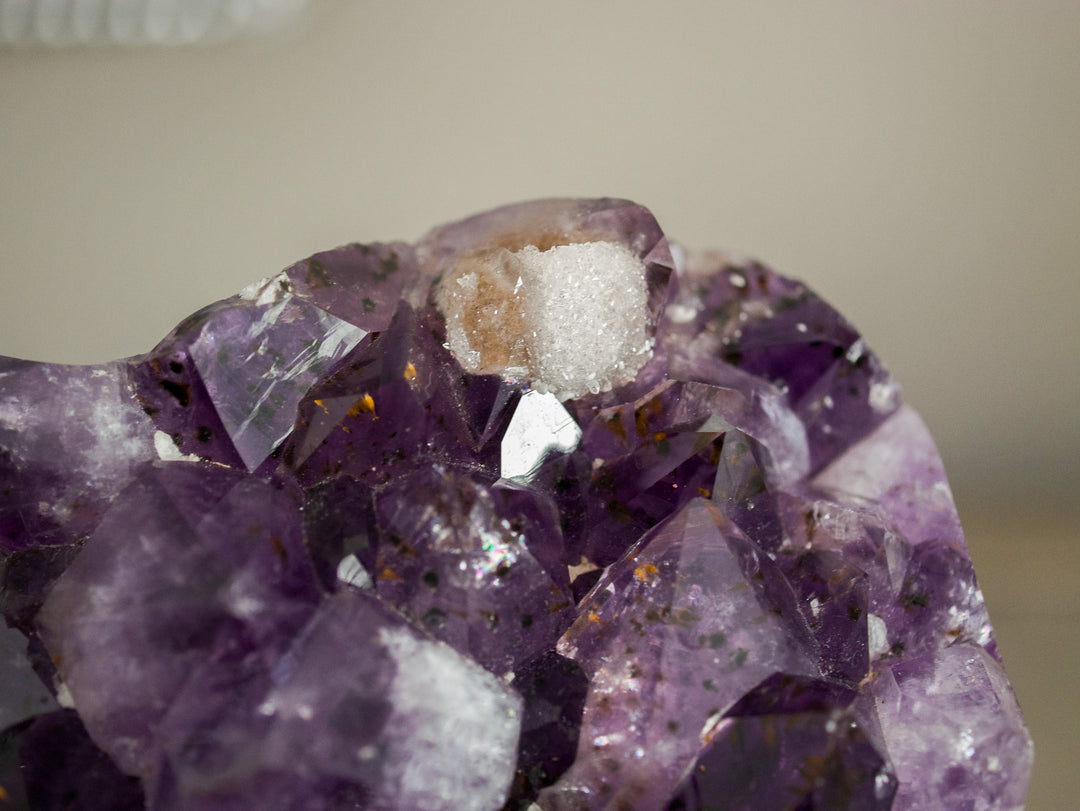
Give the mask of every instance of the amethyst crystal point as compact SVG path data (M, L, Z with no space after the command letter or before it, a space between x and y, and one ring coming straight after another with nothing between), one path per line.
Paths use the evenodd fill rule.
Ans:
M934 653L881 668L873 673L870 688L899 783L897 806L907 808L1022 808L1026 784L1023 779L1032 767L1032 747L1017 704L999 662L982 647L966 642L945 647Z
M0 505L0 551L5 552L46 545L62 545L84 540L96 525L109 501L131 480L133 465L155 458L155 427L138 403L124 363L79 367L32 363L0 358L0 473L3 489Z
M669 811L720 809L841 809L880 811L891 808L897 784L882 755L868 736L862 718L851 708L857 692L834 683L776 673L745 696L708 733L709 741L668 807Z
M236 673L271 668L315 609L320 596L301 538L299 510L287 493L241 472L198 462L147 467L115 501L82 552L56 583L36 621L61 677L94 740L129 774L154 775L164 745L163 724L186 701L204 701L188 694L192 678L207 670L224 682Z
M505 683L413 626L372 596L351 589L327 598L281 656L267 666L238 663L228 672L207 668L196 674L159 729L166 751L155 784L154 807L231 809L418 808L450 811L498 808L513 774L521 700Z
M293 296L285 285L270 284L252 292L253 301L212 314L193 337L188 351L206 387L207 394L247 469L255 470L291 431L297 406L304 394L366 336L367 332Z
M71 367L4 359L0 363L0 605L8 689L0 717L0 803L49 808L74 796L83 807L182 809L598 809L827 808L864 809L1018 809L1023 801L1033 749L1001 664L938 454L928 432L854 328L807 288L759 265L671 247L648 210L622 200L550 200L512 206L436 229L417 244L355 244L318 254L190 317L147 355L97 366Z
M552 648L574 616L569 577L563 554L558 525L552 509L546 521L530 521L529 513L542 514L544 505L532 492L487 486L438 466L402 479L376 496L376 517L382 532L375 567L376 594L416 623L499 676Z
M715 717L772 672L816 674L807 631L794 612L793 594L773 562L729 523L711 503L699 497L644 537L630 553L611 567L580 605L577 621L559 643L560 652L580 663L590 681L577 760L561 781L546 792L557 805L559 795L596 796L609 807L660 807L701 748L701 736Z

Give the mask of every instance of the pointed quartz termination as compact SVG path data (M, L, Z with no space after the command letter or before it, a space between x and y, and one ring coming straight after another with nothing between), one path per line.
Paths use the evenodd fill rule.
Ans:
M39 615L38 626L60 675L91 735L126 773L153 777L164 745L157 732L200 667L224 674L259 660L268 664L281 654L319 602L314 575L303 551L298 515L289 495L233 469L199 463L177 463L146 468L116 500L81 553L54 586Z
M914 411L905 405L863 441L817 476L813 483L833 495L807 510L825 531L848 533L850 529L829 530L829 525L845 513L866 527L868 541L880 550L872 554L864 542L861 553L851 547L849 557L872 574L881 571L882 589L872 589L872 611L885 637L883 644L893 656L901 652L913 657L964 641L977 643L996 658L998 653L984 599L977 583L941 461L926 428ZM855 555L873 554L873 558L857 562ZM855 510L843 510L843 503Z
M155 808L306 807L313 797L354 798L387 809L402 797L422 808L492 808L510 781L517 730L517 697L476 665L430 640L372 597L348 590L321 604L288 495L236 472L187 463L146 471L112 509L78 561L60 578L42 612L41 626L68 689L96 741L127 773L140 775L151 789ZM473 744L470 758L474 771L463 770L457 758L471 745L434 736L443 727L459 729ZM424 765L406 756L415 749L429 753ZM137 549L125 549L129 531L141 539ZM234 804L219 807L220 795Z
M822 467L886 419L899 405L899 389L850 324L803 284L784 278L755 262L735 266L717 253L680 251L682 263L661 330L672 376L731 386L745 393L766 413L752 424L738 426L773 450L777 471L783 478L799 478ZM790 409L791 417L776 419Z
M898 784L890 766L876 746L880 734L862 718L855 705L856 691L831 682L777 673L763 681L734 706L709 731L707 745L667 807L668 811L705 811L722 807L734 811L755 811L762 808L789 811L809 808L890 811Z
M1021 807L1032 762L1031 742L1006 679L939 455L927 430L857 331L806 286L752 261L672 246L649 211L625 200L535 200L433 229L417 243L352 244L317 254L189 317L148 354L85 368L0 359L0 599L12 692L0 737L0 804L49 808L76 796L81 807L301 811L330 808L585 811L742 808L1009 811Z
M123 363L78 367L33 363L0 357L0 475L4 484L0 498L0 550L11 552L36 546L68 544L84 540L93 531L109 501L131 480L136 465L156 458L153 423L137 402Z
M579 414L585 426L582 446L573 458L588 477L577 492L571 489L567 496L576 496L586 504L580 527L581 536L569 540L572 550L599 564L607 565L626 552L629 542L696 497L707 496L714 478L721 437L743 402L737 393L702 384L665 381L637 400Z
M996 808L1018 811L1023 808L1026 780L1016 780L1015 774L1027 775L1032 766L1032 745L1018 706L999 663L983 647L965 642L944 648L930 655L893 663L883 662L874 673L869 687L899 783L895 809L945 808Z
M817 675L799 628L786 628L777 609L789 595L768 593L785 585L771 562L714 508L700 497L645 537L636 549L608 570L581 605L578 619L559 644L559 652L578 662L591 681L576 761L557 783L540 794L541 807L572 808L584 798L595 798L590 808L660 807L701 750L700 735L753 685L774 672Z
M514 770L514 751L520 728L520 698L503 683L445 645L432 640L373 597L349 588L325 601L270 671L237 673L223 685L219 676L205 671L195 675L184 700L161 725L166 761L156 782L154 807L170 809L290 809L359 808L389 811L400 808L422 808L437 811L484 811L501 806Z
M376 496L376 517L382 533L375 565L376 593L420 626L500 676L551 649L573 618L569 576L563 560L556 513L528 490L499 487L486 488L458 473L436 467L406 478Z
M494 377L465 375L444 346L444 326L431 307L419 313L402 301L386 330L358 347L340 369L313 387L299 405L296 427L280 453L283 464L304 486L315 486L336 475L347 475L368 486L384 486L402 476L437 465L474 471L483 470L493 480L499 478L500 442L522 388Z
M249 471L258 468L292 429L295 411L304 394L369 333L298 299L281 287L272 285L249 293L253 306L232 308L213 314L190 344L190 353L227 432Z

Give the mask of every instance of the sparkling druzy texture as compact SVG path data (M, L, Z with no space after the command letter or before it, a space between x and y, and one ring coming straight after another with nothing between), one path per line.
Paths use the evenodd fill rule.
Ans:
M672 246L646 209L618 200L551 200L512 206L434 230L417 244L355 244L318 254L190 317L149 354L92 367L0 360L0 607L3 611L0 794L5 807L136 809L765 809L1020 809L1033 750L999 657L939 457L924 426L855 329L808 289L755 263Z

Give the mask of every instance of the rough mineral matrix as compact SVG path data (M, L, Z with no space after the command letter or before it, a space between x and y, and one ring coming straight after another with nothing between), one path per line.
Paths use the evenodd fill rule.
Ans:
M755 263L670 244L645 208L610 199L542 201L512 206L434 230L417 244L354 244L318 254L190 317L148 354L92 367L0 360L0 604L8 625L0 637L0 808L304 810L849 809L1021 809L1033 748L1002 666L939 457L925 427L855 330L810 290Z

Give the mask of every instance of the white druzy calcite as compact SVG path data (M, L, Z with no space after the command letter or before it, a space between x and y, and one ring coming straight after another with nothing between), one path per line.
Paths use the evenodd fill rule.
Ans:
M625 246L610 242L598 241L557 245L545 251L530 245L514 252L503 248L463 256L443 279L437 294L438 303L447 320L447 336L451 351L467 371L529 381L535 390L554 393L561 401L606 390L630 381L651 355L647 306L648 294L643 262Z

